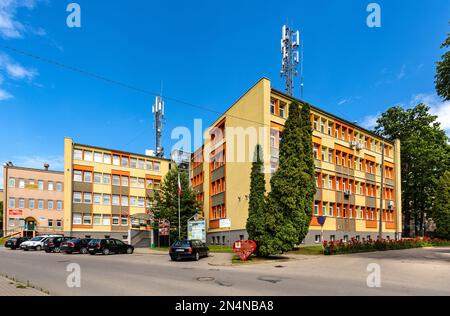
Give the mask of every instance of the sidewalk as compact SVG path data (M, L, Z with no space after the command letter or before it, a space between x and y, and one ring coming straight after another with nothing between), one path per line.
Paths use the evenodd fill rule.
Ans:
M26 287L26 285L15 281L13 281L2 276L0 276L0 296L47 296L49 295L39 290L35 289L31 287Z
M168 251L164 251L156 250L149 248L135 248L134 253L139 254L146 254L159 255L163 255L167 256L168 255Z

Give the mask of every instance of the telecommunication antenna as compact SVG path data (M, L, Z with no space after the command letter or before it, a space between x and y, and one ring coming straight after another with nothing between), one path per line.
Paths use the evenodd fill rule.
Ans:
M297 69L300 62L300 58L299 49L301 44L300 41L300 35L299 31L294 31L289 27L287 25L283 25L282 30L281 49L282 57L282 61L281 76L285 77L286 83L286 93L292 97L294 93L294 77L298 76L298 71ZM303 78L301 84L301 88L303 91Z
M163 158L164 158L164 149L162 146L162 133L163 129L164 109L164 102L162 96L156 96L155 103L152 107L152 112L154 115L155 120L156 148L156 157Z

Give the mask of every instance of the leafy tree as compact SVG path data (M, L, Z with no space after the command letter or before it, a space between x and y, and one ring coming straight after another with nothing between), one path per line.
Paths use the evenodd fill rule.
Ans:
M436 235L441 238L450 239L450 171L446 171L443 176L439 180L437 186L436 192L435 203L433 214L433 220L436 224Z
M413 233L418 235L424 222L424 213L431 214L433 209L433 202L436 191L437 180L449 167L449 160L450 154L447 136L437 121L437 117L429 113L430 108L424 104L419 104L413 108L405 109L399 106L392 107L382 114L378 121L374 131L390 140L399 139L401 143L401 165L402 205L404 217L404 235L409 236ZM411 218L414 222L415 230L411 233L410 228Z
M450 50L449 50L442 56L442 60L437 63L435 79L436 90L438 95L442 97L446 101L450 101ZM448 33L448 36L445 42L441 45L441 49L449 49L450 47L450 33Z
M285 124L282 140L280 144L279 167L271 179L271 192L269 193L267 214L266 219L266 227L267 233L273 237L267 245L265 249L260 249L263 255L267 255L286 252L290 250L303 239L307 232L310 223L312 203L308 205L313 179L315 179L309 175L310 167L307 163L310 159L308 155L312 156L311 137L308 138L306 124L310 124L310 119L307 104L304 113L301 113L300 107L298 103L294 102L289 106L289 116ZM304 118L307 116L306 123Z
M169 220L171 229L170 236L171 240L178 240L178 234L178 169L174 168L167 173L162 183L160 192L156 191L155 196L156 207L153 212L155 220ZM189 176L184 172L180 172L181 194L180 198L181 238L187 238L187 221L193 216L200 211L199 205L195 198L195 194L189 185Z
M265 213L266 209L265 180L263 169L262 149L260 145L257 145L255 149L255 156L252 164L251 175L249 201L249 216L247 220L246 229L249 235L249 239L255 241L258 246L257 253L260 247L265 248L266 238L271 236L267 236L265 228Z

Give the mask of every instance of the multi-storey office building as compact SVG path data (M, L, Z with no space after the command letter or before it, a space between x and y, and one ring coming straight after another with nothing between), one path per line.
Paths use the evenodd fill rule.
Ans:
M148 231L151 239L151 227L149 221L151 210L154 205L154 197L155 191L160 189L162 179L171 167L171 161L155 157L74 143L71 138L65 138L64 149L64 177L66 189L64 199L66 207L64 211L64 232L68 234L98 238L117 238L131 241L129 233L133 231Z
M10 163L4 165L3 201L3 232L4 236L17 235L28 237L32 237L37 234L54 233L62 233L62 226L64 210L64 177L63 172L53 171L47 169L34 169L14 166Z
M309 244L320 242L321 228L317 220L318 216L327 216L324 228L324 240L331 240L358 238L377 238L379 229L381 167L384 173L382 196L382 229L384 238L396 238L401 232L400 141L391 142L363 128L316 107L311 108L311 124L314 130L313 135L317 193L312 207L313 215L309 233L304 242ZM192 155L191 181L198 200L203 202L203 209L208 224L208 243L226 243L247 237L245 227L248 215L248 205L251 165L256 143L262 144L266 176L266 187L270 191L270 177L278 167L279 146L285 122L289 114L289 104L293 101L302 102L272 88L269 80L263 78L247 92L221 116L215 121L205 136L205 144ZM231 219L231 227L223 228L221 219ZM381 166L382 156L382 148L384 148L384 165Z

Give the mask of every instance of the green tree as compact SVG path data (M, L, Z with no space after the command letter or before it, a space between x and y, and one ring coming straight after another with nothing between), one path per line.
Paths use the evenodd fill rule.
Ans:
M393 107L384 112L378 120L374 131L390 140L399 139L401 143L401 161L402 209L404 216L404 226L403 231L405 236L418 235L423 227L425 213L432 214L434 197L435 197L437 180L449 166L449 151L448 138L437 121L437 117L429 113L430 108L424 104L419 104L413 108L408 109L398 106ZM411 219L414 223L414 232L410 231Z
M265 192L265 179L263 170L262 147L258 144L255 149L254 160L253 160L250 178L249 211L248 210L249 216L247 220L246 229L249 235L249 239L254 241L258 246L257 253L259 253L259 248L265 248L266 240L267 236L265 226L266 197Z
M153 212L155 220L169 220L171 229L170 238L174 240L178 239L178 169L174 168L167 173L161 185L161 190L155 193L155 197L156 207ZM195 198L195 194L189 185L189 176L184 172L180 172L181 193L180 198L181 237L182 239L187 237L187 222L191 217L200 212L200 208L198 203Z
M433 220L435 223L437 228L436 231L436 235L441 238L450 239L450 171L446 171L442 177L438 180L436 191L435 204L433 214Z
M308 105L302 114L298 103L292 102L289 108L289 116L285 124L282 140L280 144L279 167L271 179L271 191L268 198L268 204L266 220L266 227L267 233L273 236L264 251L263 255L267 255L286 252L290 250L304 238L307 233L310 223L312 203L308 204L314 179L310 174L310 166L306 164L312 161L309 155L312 157L311 137L308 136L306 125L311 123L308 111Z
M435 79L436 90L438 95L442 97L446 101L450 101L450 50L448 50L450 47L450 33L448 33L448 36L445 42L441 45L441 49L447 49L447 50L442 57L441 61L437 62L436 72Z

